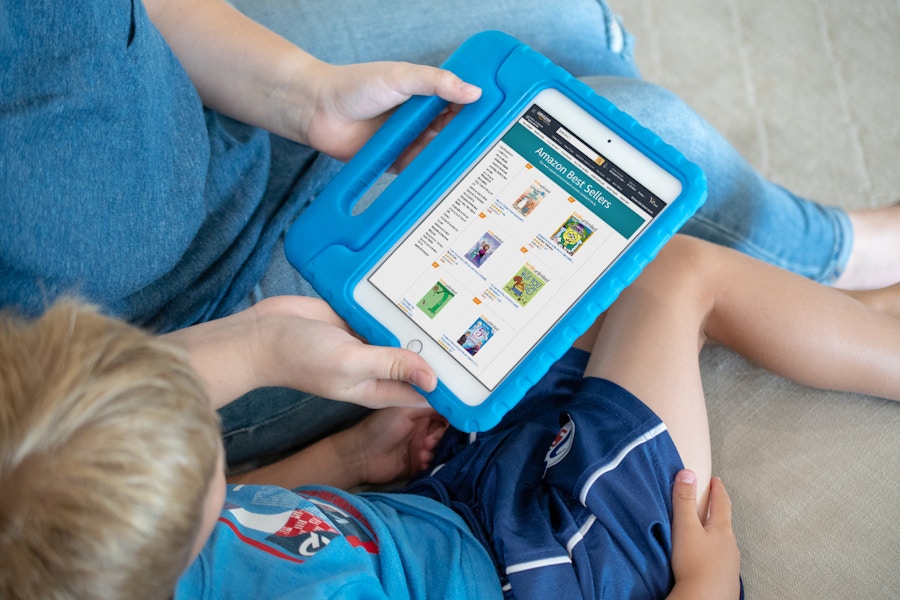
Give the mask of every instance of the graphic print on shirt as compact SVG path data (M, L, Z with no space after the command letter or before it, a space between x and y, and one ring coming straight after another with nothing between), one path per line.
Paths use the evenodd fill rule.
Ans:
M341 501L339 496L325 493L326 499L318 498L284 490L274 494L269 489L249 498L250 502L242 502L243 507L228 501L219 521L228 525L242 541L272 555L295 562L304 562L338 538L344 538L351 546L372 554L378 554L378 545L366 520L355 511L348 511L328 501Z
M306 497L327 514L330 519L353 547L362 548L372 554L378 554L378 544L371 526L362 514L354 507L346 502L341 497L322 490L307 491Z
M551 467L562 461L571 449L574 441L575 433L575 424L570 417L565 424L563 424L549 448L545 456L544 462L545 466L545 472Z

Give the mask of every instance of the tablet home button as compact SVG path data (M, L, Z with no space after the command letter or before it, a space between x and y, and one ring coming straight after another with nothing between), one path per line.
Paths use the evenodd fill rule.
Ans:
M416 353L420 353L423 348L423 345L421 341L416 339L413 339L407 343L406 347L407 349Z

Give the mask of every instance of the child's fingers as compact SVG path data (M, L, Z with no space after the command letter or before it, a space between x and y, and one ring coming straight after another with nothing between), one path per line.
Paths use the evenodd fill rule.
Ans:
M429 423L428 437L435 440L435 444L441 438L449 427L449 422L442 416L436 413L434 418Z
M709 516L706 524L708 528L725 528L730 529L732 525L732 506L730 497L721 479L715 476L711 481L710 487L709 510Z
M421 449L418 454L418 462L415 466L411 473L417 473L426 469L430 466L434 456L432 452L425 449Z
M685 469L680 471L676 476L673 488L673 528L679 528L684 527L693 523L700 524L697 508L697 479L695 473L689 470Z

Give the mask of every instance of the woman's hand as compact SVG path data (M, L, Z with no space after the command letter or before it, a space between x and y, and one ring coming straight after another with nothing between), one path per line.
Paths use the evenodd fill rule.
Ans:
M451 72L434 67L396 62L376 62L342 66L336 66L322 63L303 69L302 80L294 85L298 91L295 95L285 94L284 129L295 132L293 138L341 160L347 160L353 156L380 126L394 109L414 95L437 96L449 102L449 106L418 139L397 163L404 164L426 144L459 110L461 105L473 102L481 96L481 89L464 82Z
M327 64L245 16L223 0L145 0L146 10L189 75L205 105L231 117L315 148L342 160L352 157L396 107L414 95L436 95L451 103L450 108L397 163L403 164L459 109L451 104L470 104L480 97L480 89L465 83L448 71L432 67L395 62L380 62L341 66Z
M350 402L373 408L392 406L427 406L426 400L413 386L429 392L436 386L436 375L421 356L405 349L372 346L361 341L324 301L305 297L283 296L266 299L246 311L171 333L164 337L186 349L215 406L220 407L252 389L270 386L289 387L328 398Z

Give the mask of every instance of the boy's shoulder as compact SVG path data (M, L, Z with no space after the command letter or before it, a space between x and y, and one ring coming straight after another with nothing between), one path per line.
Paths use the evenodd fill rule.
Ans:
M459 561L434 560L434 555L423 556L421 543L425 540L430 548L455 547L463 563L477 574L479 562L493 575L493 567L480 545L472 538L468 544L460 544L458 539L471 537L464 523L444 506L424 498L396 495L359 496L328 487L308 487L291 490L270 486L246 486L229 486L224 507L217 526L203 550L179 583L175 598L219 597L221 592L263 598L288 592L316 598L345 597L348 589L382 590L385 598L423 593L423 580L411 585L409 573L427 573L427 581L452 580L464 574L456 572ZM449 536L454 538L454 545L446 545Z

